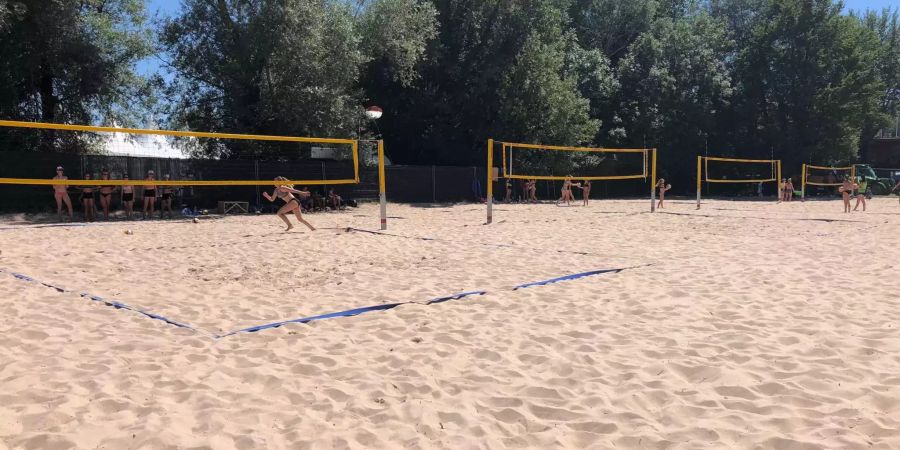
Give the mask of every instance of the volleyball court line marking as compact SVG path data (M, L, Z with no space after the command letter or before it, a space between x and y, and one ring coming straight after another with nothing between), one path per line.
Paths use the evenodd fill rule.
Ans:
M340 317L351 317L368 312L388 310L398 306L412 304L429 305L463 298L475 295L485 295L488 291L470 291L425 301L412 301L384 304L358 308L337 312L265 324L246 328L233 331L216 337L218 339L223 338L240 333L251 333L268 329L277 328L290 323L308 323L314 321Z
M38 284L55 290L60 293L74 293L83 298L99 302L117 309L123 309L134 312L152 319L159 320L174 326L187 329L212 337L216 336L201 329L196 328L188 324L176 321L148 311L119 302L113 299L106 299L102 297L84 292L80 292L69 290L60 286L38 280L26 275L0 268L0 272L5 272L18 279L24 281Z
M194 331L216 340L242 333L252 333L268 329L277 328L290 323L306 323L340 317L351 317L369 312L389 310L402 305L417 304L426 306L476 295L487 295L489 291L482 290L470 291L424 301L412 301L391 303L358 308L325 314L269 323L245 328L218 335L166 317L110 299L83 292L72 291L59 286L41 281L20 273L10 271L0 268L0 272L5 272L20 280L38 284L51 288L61 293L76 293L80 296L119 309L125 309L174 326ZM540 281L521 284L513 287L512 291L538 286L543 286L576 279L610 273L618 273L627 270L649 266L653 264L644 265L613 269L603 269L572 274Z
M475 290L438 298L426 301L412 301L392 303L359 308L338 312L297 319L275 322L233 331L216 337L219 339L241 333L251 333L267 329L275 328L292 323L307 323L313 321L341 317L350 317L369 312L387 310L400 306L412 304L429 305L463 298L476 295L486 295L490 291L482 290ZM619 273L626 270L650 266L653 264L647 264L614 269L603 269L572 274L540 281L521 284L513 287L512 291L538 286L543 286L576 279L609 273Z

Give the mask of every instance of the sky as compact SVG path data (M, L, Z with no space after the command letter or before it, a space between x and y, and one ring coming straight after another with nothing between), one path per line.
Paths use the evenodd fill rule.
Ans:
M880 10L884 8L891 8L900 9L900 0L845 0L845 11L854 10L862 10L869 9Z

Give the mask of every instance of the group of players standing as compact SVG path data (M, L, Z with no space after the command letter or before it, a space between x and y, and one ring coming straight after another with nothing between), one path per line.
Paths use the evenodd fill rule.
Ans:
M68 189L75 189L82 204L86 221L94 221L96 216L95 194L99 194L99 205L103 212L104 219L108 220L112 201L112 195L117 191L120 195L120 201L125 211L125 217L130 220L133 216L133 209L136 191L136 187L132 185L112 186L99 184L95 185L71 186L65 184L53 184L53 191L57 206L57 211L60 221L62 218L63 206L67 207L69 219L73 219L73 208ZM158 197L160 206L160 219L168 212L168 217L173 218L172 203L175 196L175 187L166 185L144 184L142 188L143 208L142 218L146 219L152 217L155 211ZM169 175L165 175L163 180L156 180L154 170L149 170L144 181L152 182L170 180ZM58 166L53 180L68 180L63 167ZM106 180L111 180L109 170L101 169L99 181ZM92 173L85 173L84 180L92 180ZM123 174L122 180L129 180L129 174Z

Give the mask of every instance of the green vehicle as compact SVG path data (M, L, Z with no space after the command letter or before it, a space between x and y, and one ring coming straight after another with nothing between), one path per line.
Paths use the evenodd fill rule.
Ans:
M862 178L867 182L868 188L866 193L868 197L875 195L885 195L890 194L894 184L892 178L879 178L871 166L867 164L855 164L854 166L857 178Z

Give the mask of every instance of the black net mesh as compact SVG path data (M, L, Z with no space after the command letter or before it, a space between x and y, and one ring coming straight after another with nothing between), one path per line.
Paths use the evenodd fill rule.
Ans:
M605 152L553 150L505 145L505 152L501 146L501 155L506 164L505 169L506 174L513 176L549 176L560 177L571 176L576 179L583 177L616 177L623 176L644 177L648 175L648 162L649 152L643 151L611 151Z
M852 172L851 168L823 168L806 166L806 184L811 185L839 186L845 177L850 177Z
M775 163L770 161L760 162L749 162L723 161L712 159L705 159L704 164L705 180L714 182L716 181L731 182L754 182L774 180L777 176Z

